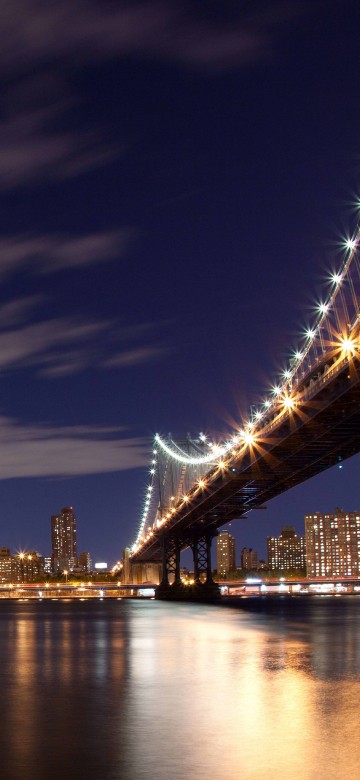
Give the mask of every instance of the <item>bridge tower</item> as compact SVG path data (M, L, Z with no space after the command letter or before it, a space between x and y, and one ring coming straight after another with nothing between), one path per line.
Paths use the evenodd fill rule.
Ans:
M217 535L216 529L212 530L187 529L186 534L173 528L171 534L164 533L161 540L161 550L162 578L156 592L156 598L184 600L190 599L212 600L220 596L219 589L212 577L211 554L212 539ZM170 433L165 441L172 453L177 451L181 459L177 461L162 448L157 448L155 443L153 463L154 470L152 505L155 511L155 525L160 528L173 513L174 506L186 496L194 483L199 481L208 468L201 461L209 447L207 438L202 435L194 439L188 434L186 439L173 441ZM192 585L183 585L180 574L180 553L184 548L190 548L193 558L194 581ZM183 462L184 453L189 462Z

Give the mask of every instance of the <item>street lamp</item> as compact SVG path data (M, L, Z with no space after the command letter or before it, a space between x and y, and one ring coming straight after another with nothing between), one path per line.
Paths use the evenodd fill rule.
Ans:
M65 580L67 585L68 570L64 570Z

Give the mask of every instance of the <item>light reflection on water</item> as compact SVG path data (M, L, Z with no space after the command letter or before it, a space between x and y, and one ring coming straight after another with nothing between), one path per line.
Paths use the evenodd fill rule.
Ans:
M241 600L234 608L137 601L0 603L1 773L4 780L51 780L81 778L105 780L183 780L264 780L336 780L360 776L360 749L358 737L360 681L360 598L324 599L314 597L309 600Z

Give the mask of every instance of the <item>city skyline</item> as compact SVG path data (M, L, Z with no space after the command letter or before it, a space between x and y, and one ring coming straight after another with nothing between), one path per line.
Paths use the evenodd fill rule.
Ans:
M251 12L232 2L196 7L191 2L168 2L166 9L153 0L132 3L59 2L63 14L47 14L40 0L30 6L6 3L8 23L0 22L2 69L2 116L0 128L0 194L2 210L0 245L0 367L1 371L0 472L2 507L2 543L14 549L49 549L48 522L57 507L74 505L85 548L99 559L114 562L135 538L147 483L149 453L155 432L180 438L203 431L217 437L231 432L277 377L307 325L337 263L341 241L356 225L355 203L359 201L358 29L360 10L356 2L326 4L322 2L254 3ZM273 500L266 509L223 528L235 536L238 547L254 547L264 559L267 537L290 523L301 533L304 514L341 506L355 512L360 503L357 488L358 456Z

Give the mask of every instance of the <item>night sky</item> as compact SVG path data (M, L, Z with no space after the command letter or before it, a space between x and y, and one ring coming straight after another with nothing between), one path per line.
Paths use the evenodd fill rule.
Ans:
M0 22L1 104L0 145L1 234L0 239L0 437L1 545L50 554L50 515L71 504L78 518L78 550L89 550L95 560L114 562L135 538L148 479L149 452L155 432L180 438L203 431L216 437L228 435L277 378L314 316L314 308L327 288L329 275L339 264L341 240L355 228L360 187L360 114L359 1L345 0L253 1L141 0L2 0ZM271 502L268 509L231 524L239 548L252 545L264 557L267 537L291 522L301 534L306 512L360 509L359 456L348 461Z

